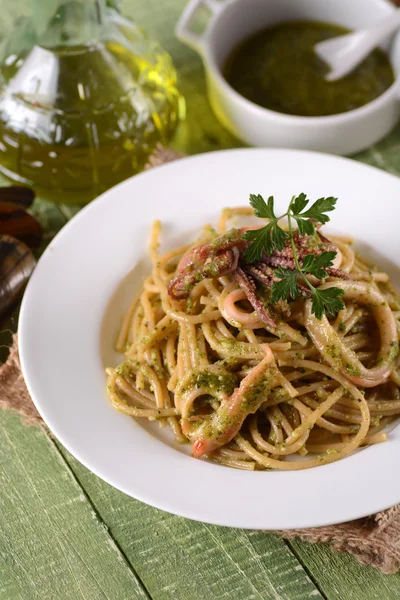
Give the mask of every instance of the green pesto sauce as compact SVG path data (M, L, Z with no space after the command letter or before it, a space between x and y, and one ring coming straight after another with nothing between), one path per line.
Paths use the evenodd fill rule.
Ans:
M375 99L391 86L394 81L393 71L387 55L381 49L374 49L358 68L342 79L334 82L327 82L324 77L330 68L314 53L313 47L319 42L349 32L345 28L327 23L307 21L295 21L282 23L258 32L236 47L226 61L223 71L227 81L238 93L259 106L282 113L301 116L324 116L346 112L362 106Z
M226 244L242 241L243 237L242 231L240 229L232 228L227 233L222 236L220 236L216 239L209 242L209 245L212 250L217 250Z
M353 365L349 363L346 363L345 369L345 373L350 376L353 377L360 377L361 374L359 370Z
M342 355L341 352L341 348L335 344L328 344L324 349L324 353L329 356L335 360L336 360L340 359Z
M237 379L235 375L228 372L225 373L221 372L200 372L195 377L195 382L194 384L196 388L201 388L217 392L224 392L228 395L232 394L237 384Z
M210 370L206 368L201 370L190 371L179 383L179 393L183 395L190 393L195 389L202 389L205 394L209 394L216 397L220 395L231 396L238 383L236 375L223 369Z
M125 379L129 379L132 376L133 372L133 366L131 361L128 360L123 362L119 365L117 367L115 370L117 374Z
M264 375L262 379L255 383L249 385L249 387L245 393L242 400L241 411L246 413L250 412L253 413L266 398L266 396L269 392L271 387L271 383L276 374L276 369L270 366L268 370Z

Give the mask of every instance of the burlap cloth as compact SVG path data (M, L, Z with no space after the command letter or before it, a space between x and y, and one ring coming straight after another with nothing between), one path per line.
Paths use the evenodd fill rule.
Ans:
M396 573L400 568L400 504L391 508L366 518L342 524L317 528L282 531L276 533L287 539L299 538L308 542L327 542L333 550L347 552L353 555L362 563L370 565L387 574ZM15 335L7 362L0 369L0 408L13 409L22 415L24 422L29 425L42 424L42 420L30 398L22 374L18 354L17 336ZM182 156L172 151L160 148L152 155L147 168L152 168L167 162L174 160Z

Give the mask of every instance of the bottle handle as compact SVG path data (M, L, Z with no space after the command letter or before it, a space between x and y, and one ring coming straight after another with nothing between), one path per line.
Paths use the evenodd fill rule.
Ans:
M205 46L204 42L209 24L223 9L226 2L215 0L190 0L186 6L178 21L175 29L175 33L178 39L185 43L201 55L203 54ZM204 6L212 12L209 20L202 33L196 33L191 29L191 25L197 13L197 11Z

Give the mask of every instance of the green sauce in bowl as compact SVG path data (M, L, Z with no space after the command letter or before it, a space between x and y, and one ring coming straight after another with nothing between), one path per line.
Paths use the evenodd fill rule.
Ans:
M284 22L258 32L238 45L229 56L224 66L223 73L226 80L237 92L250 101L262 107L284 114L313 117L332 115L349 111L360 107L374 100L386 91L394 81L393 69L386 53L376 48L353 72L338 81L329 82L324 79L330 68L317 57L313 49L316 44L323 40L348 33L348 29L332 24L306 21Z

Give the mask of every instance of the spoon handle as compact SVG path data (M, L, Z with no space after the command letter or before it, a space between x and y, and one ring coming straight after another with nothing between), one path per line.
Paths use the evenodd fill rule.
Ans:
M340 36L328 39L321 42L315 46L315 50L318 56L323 60L331 67L331 71L326 75L326 80L331 81L335 81L345 76L361 63L368 55L373 50L398 30L400 26L400 9L397 9L388 17L373 26Z
M365 36L365 42L371 50L373 49L392 34L395 33L400 26L400 8L397 11L377 24L369 28L363 30L362 34Z

